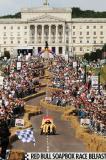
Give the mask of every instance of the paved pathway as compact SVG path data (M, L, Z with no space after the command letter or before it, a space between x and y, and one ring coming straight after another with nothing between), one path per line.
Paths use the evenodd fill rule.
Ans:
M48 112L46 109L42 108L42 110L43 114L41 115L35 116L31 118L31 121L34 129L34 133L36 141L36 143L35 148L32 143L22 143L19 140L13 143L13 148L22 149L26 151L27 152L85 152L86 150L84 145L81 140L76 139L74 130L71 126L70 122L65 121L61 120L61 113L56 112L48 110ZM47 114L47 111L49 115L53 117L55 123L57 128L57 135L51 135L47 136L43 135L41 137L40 132L40 127L42 119L43 116ZM38 98L35 98L27 102L27 104L36 105L34 106L39 105L39 103L40 99L44 98L44 96L42 96Z

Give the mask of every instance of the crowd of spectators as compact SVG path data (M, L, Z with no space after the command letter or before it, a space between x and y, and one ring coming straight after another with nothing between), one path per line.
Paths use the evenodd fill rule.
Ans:
M9 127L14 126L15 122L15 118L20 117L22 117L24 113L24 109L25 103L23 99L25 97L32 94L37 93L37 92L40 88L40 81L39 77L44 75L44 66L41 59L35 58L37 59L32 58L31 57L29 61L24 61L26 60L21 61L21 67L17 69L17 61L16 59L12 60L10 65L8 65L8 74L7 71L6 73L7 69L5 69L5 74L3 82L3 86L1 87L0 94L0 123L4 122L5 121L8 125ZM24 60L24 57L23 58Z
M53 91L51 88L51 95L47 100L51 103L62 107L69 106L73 106L76 108L73 112L74 115L78 116L80 121L81 125L86 126L84 125L89 126L90 130L103 135L106 135L106 99L102 86L102 84L100 88L100 90L98 93L98 88L93 88L91 84L91 77L93 73L90 72L92 71L88 71L86 77L86 84L84 78L85 78L85 74L84 67L80 67L80 62L77 63L79 64L75 67L73 62L76 60L70 58L70 62L66 62L63 58L59 57L58 57L53 64L50 69L50 72L51 70L53 76L51 81L52 85L50 87L54 87Z
M9 137L11 134L9 130L10 127L14 127L16 118L23 118L24 112L25 103L23 98L30 95L38 92L40 88L40 79L43 75L44 77L44 70L45 72L44 64L41 58L39 60L39 57L35 57L27 55L25 56L18 56L17 59L9 59L8 62L6 58L5 65L1 67L5 68L4 69L4 74L3 72L4 78L2 76L0 83L0 159L6 159L6 151L8 147L9 143Z

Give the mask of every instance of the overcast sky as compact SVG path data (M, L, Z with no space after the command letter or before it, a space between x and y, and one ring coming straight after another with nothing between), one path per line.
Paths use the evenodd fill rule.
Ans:
M98 11L106 11L106 0L49 0L50 5L54 7L79 7L84 10L85 9L93 10ZM43 0L0 0L0 15L13 14L20 11L21 8L26 7L34 7L41 6Z

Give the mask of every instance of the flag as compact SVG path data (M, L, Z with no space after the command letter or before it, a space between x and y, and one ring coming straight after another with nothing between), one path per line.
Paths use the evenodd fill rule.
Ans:
M27 142L25 143L33 142L35 146L35 139L33 133L33 129L31 128L27 128L29 129L20 130L22 131L17 131L16 134L20 140L24 143Z

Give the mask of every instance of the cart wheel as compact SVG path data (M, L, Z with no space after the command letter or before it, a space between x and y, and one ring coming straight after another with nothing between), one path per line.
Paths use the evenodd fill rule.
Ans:
M41 129L41 131L40 135L43 135L43 129Z
M57 134L56 133L56 131L54 127L53 129L53 135Z

